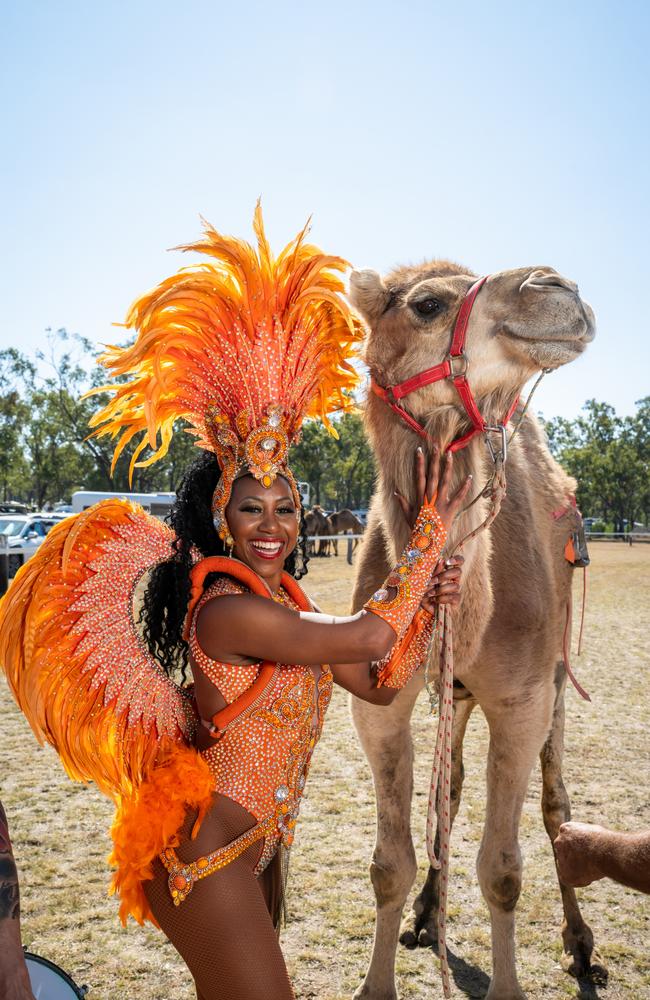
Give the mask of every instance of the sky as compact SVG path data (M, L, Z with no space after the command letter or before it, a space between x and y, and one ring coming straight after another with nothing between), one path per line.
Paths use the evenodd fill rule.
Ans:
M261 195L270 242L280 248L313 215L313 241L359 266L385 271L396 264L448 256L479 273L547 263L573 279L596 312L599 333L585 355L542 382L534 406L546 416L575 417L588 397L608 402L625 415L650 388L646 292L648 285L648 122L650 5L632 0L529 3L356 0L225 3L214 0L103 0L0 0L2 31L0 37L0 214L4 251L0 273L0 348L15 346L30 355L45 345L45 329L63 327L101 344L117 340L114 328L134 298L190 260L166 249L199 237L201 214L222 231L250 238L254 202Z

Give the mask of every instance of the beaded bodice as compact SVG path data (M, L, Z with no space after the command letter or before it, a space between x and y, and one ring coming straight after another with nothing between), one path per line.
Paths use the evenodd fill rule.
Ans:
M262 869L274 854L279 840L290 847L313 751L321 733L324 716L332 692L332 674L328 666L276 664L268 683L251 704L223 729L215 743L202 753L213 774L217 791L239 803L270 829L258 867ZM201 649L196 638L196 621L201 606L218 596L245 592L246 588L224 575L212 584L196 608L190 630L190 650L195 663L219 689L229 704L249 688L260 672L261 664L239 666L211 660ZM285 590L281 589L274 599L297 611L298 606Z
M260 663L248 665L237 665L225 663L209 658L200 646L196 634L196 625L200 611L206 603L219 596L246 592L245 586L232 578L221 576L208 587L196 607L190 626L189 645L192 658L206 676L219 690L229 705L248 689L259 674Z

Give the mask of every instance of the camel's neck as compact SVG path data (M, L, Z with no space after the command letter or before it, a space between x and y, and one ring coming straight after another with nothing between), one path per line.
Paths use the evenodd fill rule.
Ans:
M382 507L395 558L399 555L409 537L409 529L394 493L406 496L411 503L415 502L415 452L418 445L427 446L407 428L401 425L381 401L369 400L367 416L368 428L377 457L380 474L379 488L382 495ZM451 488L452 495L470 473L474 479L470 492L471 499L483 488L490 472L484 439L480 435L453 456L454 470ZM439 441L443 449L457 434L459 423L457 413L453 407L442 407L429 416L426 428L432 440ZM482 499L474 504L471 509L457 519L451 531L448 545L450 549L485 518L486 502Z

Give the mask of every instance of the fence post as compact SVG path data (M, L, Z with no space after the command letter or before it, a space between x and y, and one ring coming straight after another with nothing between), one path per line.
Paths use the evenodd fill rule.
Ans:
M347 544L347 561L348 565L352 565L352 557L354 542L354 538L349 538Z

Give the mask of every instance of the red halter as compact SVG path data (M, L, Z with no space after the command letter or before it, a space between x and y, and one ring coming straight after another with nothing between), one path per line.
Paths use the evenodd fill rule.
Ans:
M453 331L449 354L444 361L400 383L386 387L381 386L371 377L371 389L378 396L419 436L428 441L428 435L424 427L399 404L399 400L419 388L449 378L453 381L464 408L472 424L472 430L449 444L447 451L455 452L466 446L477 434L492 430L501 432L503 456L505 458L505 426L511 418L519 400L518 396L505 416L502 424L496 426L488 424L480 413L467 379L468 359L464 350L467 327L474 302L488 276L482 276L471 286L460 308Z

